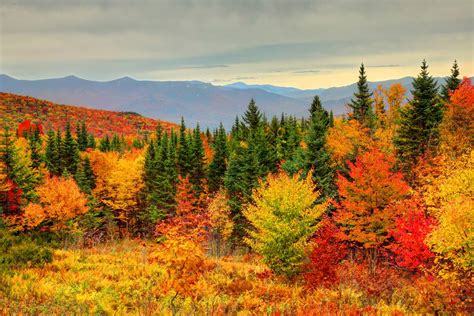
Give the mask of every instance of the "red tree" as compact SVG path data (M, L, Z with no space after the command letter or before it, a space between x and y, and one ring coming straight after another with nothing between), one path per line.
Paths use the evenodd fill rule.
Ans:
M21 123L20 123L18 127L17 132L18 137L25 137L31 133L35 131L37 131L41 134L43 134L43 128L41 124L37 123L31 123L31 121L27 120L26 120Z
M309 256L310 263L306 267L306 271L304 275L305 280L308 287L313 288L319 286L330 286L338 282L337 270L338 264L348 255L348 249L346 244L337 237L338 233L340 232L332 220L326 218L321 222L322 226L317 232L312 240L314 247Z
M419 198L414 197L400 203L392 208L395 213L401 214L395 221L395 228L390 231L390 236L394 237L394 242L388 248L394 253L396 263L398 266L412 270L415 270L423 266L427 266L434 255L427 246L424 241L426 237L431 231L435 224L435 220L425 214L424 207Z

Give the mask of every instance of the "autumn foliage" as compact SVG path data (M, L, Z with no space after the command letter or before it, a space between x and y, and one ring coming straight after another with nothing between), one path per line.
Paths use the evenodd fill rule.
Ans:
M341 226L342 238L367 248L376 248L386 243L389 237L389 232L395 225L392 205L405 197L408 193L410 188L405 182L401 173L392 171L396 159L391 155L386 154L376 148L372 149L358 156L355 163L348 162L349 170L348 176L339 175L337 183L340 199L335 217L335 221Z
M39 199L39 203L30 203L25 209L23 220L23 225L29 229L41 226L53 230L65 229L68 221L87 212L87 200L85 195L81 193L76 183L70 178L63 178L53 177L45 179L45 182L37 188Z

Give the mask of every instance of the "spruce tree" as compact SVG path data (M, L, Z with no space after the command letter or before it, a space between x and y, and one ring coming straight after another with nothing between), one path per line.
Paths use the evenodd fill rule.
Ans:
M315 113L322 110L323 108L320 99L318 95L315 95L313 99L312 103L309 110L310 114L310 123L311 121L315 115Z
M360 67L359 74L359 79L357 85L357 92L354 93L354 97L348 105L352 110L352 114L351 118L357 120L362 126L373 127L374 121L374 115L372 107L373 102L372 98L372 94L369 90L365 70L363 62Z
M74 178L77 184L81 191L87 194L91 194L91 188L87 178L84 171L83 164L84 163L79 163L77 167L77 170L74 176Z
M64 140L64 144L63 159L65 164L65 168L67 169L70 174L74 175L77 170L77 165L79 161L79 151L76 142L72 136L71 129L69 121L66 121L66 128Z
M201 193L204 191L204 181L206 177L205 163L205 159L204 146L201 138L201 134L199 125L198 123L193 132L191 151L191 161L190 182L192 185L193 192L195 193L196 198L200 198Z
M88 148L95 149L96 147L96 141L94 135L90 134L89 133L87 140L87 146Z
M179 173L183 178L189 175L191 170L191 145L188 141L185 123L183 118L181 118L181 123L179 132L178 147L178 153L177 157L178 161L178 167Z
M85 151L88 146L88 136L85 122L83 122L80 124L79 125L79 121L76 126L76 131L77 141L78 147L80 151Z
M441 87L441 97L445 102L449 101L450 95L451 92L457 89L460 83L461 83L461 79L458 78L460 73L458 65L456 59L451 70L451 75L445 80L445 84Z
M59 175L61 174L60 169L59 149L57 145L57 141L56 136L53 130L49 130L47 136L47 142L45 156L45 160L46 166L51 174L54 175Z
M442 118L442 108L438 101L437 94L437 88L435 80L429 75L427 62L423 60L420 74L413 81L413 90L411 91L413 98L409 104L401 109L400 126L396 133L394 143L396 147L399 160L405 164L406 168L416 163L417 158L429 150L433 150L437 144L438 140L438 126Z
M304 169L305 175L312 170L313 172L313 180L317 186L322 191L321 198L334 197L336 193L336 189L334 183L334 171L330 163L330 156L325 147L326 144L327 132L330 125L330 116L328 112L320 106L311 109L311 119L308 133L306 140L307 148L304 155L305 160Z
M110 139L107 133L100 141L99 146L99 150L103 152L107 152L111 150L111 146Z
M83 162L83 171L88 183L88 187L89 186L91 190L95 188L96 188L96 177L92 168L92 166L90 160L88 156L86 156Z
M32 163L32 167L36 169L38 169L40 165L41 161L41 158L40 151L42 147L42 142L39 129L37 128L36 128L32 130L31 129L29 134L28 135L28 141L30 152L30 156Z
M242 207L244 204L250 201L252 190L258 186L258 176L260 169L257 158L254 151L250 150L246 144L243 144L239 144L231 155L229 161L228 168L225 174L224 181L224 185L230 198L229 201L229 205L231 209L232 218L234 222L234 237L241 239L245 233L245 220L241 213Z
M262 121L262 114L258 108L253 98L251 100L244 114L243 119L245 126L244 132L246 136L253 131L254 131L261 125Z
M35 201L37 197L34 190L40 179L39 173L32 167L32 162L29 155L22 153L12 140L12 136L8 129L5 129L1 136L0 151L0 160L4 163L6 176L13 182L13 194L17 194L22 198L18 201L23 204L27 204L30 201ZM18 210L20 206L7 199L6 204L2 205L2 209L7 212Z
M209 164L208 177L208 186L210 192L216 192L220 189L223 184L223 180L227 167L228 152L227 145L227 138L225 130L221 122L217 131L213 145L214 153L211 163Z

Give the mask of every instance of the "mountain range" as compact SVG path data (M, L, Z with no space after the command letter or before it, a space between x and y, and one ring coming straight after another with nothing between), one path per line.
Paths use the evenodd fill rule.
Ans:
M93 81L71 76L61 78L34 80L19 80L6 75L0 75L0 91L44 99L58 103L85 106L93 108L117 111L133 111L145 116L173 122L179 122L181 117L185 117L188 126L192 127L198 122L204 127L216 127L221 120L226 127L230 127L236 116L243 114L249 102L252 97L268 117L285 113L300 117L307 116L307 111L314 95L319 95L324 107L333 111L336 116L346 113L346 105L356 89L356 83L340 87L313 89L306 90L290 87L282 87L270 85L252 85L241 82L220 86L198 81L158 81L136 80L129 77L125 77L110 81ZM395 83L401 83L409 92L413 78L409 77L369 83L369 87L374 90L379 83L386 88ZM439 84L443 82L443 78L436 78Z

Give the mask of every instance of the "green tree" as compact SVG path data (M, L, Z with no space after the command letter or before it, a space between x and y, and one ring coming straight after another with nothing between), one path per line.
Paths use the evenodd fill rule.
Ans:
M405 167L413 165L419 156L425 153L426 151L435 149L438 142L438 126L442 118L442 107L438 102L436 81L428 74L428 66L425 60L423 60L420 73L417 78L413 80L413 88L412 92L413 98L409 104L401 109L400 122L400 126L396 133L394 143L396 147L399 160L405 164Z
M330 155L326 149L326 141L328 129L331 123L329 114L322 106L320 102L314 102L310 109L310 121L309 130L306 139L307 148L304 154L305 161L304 166L304 175L308 174L313 169L313 180L317 186L317 187L321 189L321 198L334 197L337 191L334 182L334 172L330 162ZM317 96L314 100L319 99Z
M179 132L178 147L178 156L177 154L178 163L177 161L179 173L183 178L189 175L191 171L191 145L188 141L185 123L183 118L181 118L181 123Z
M47 134L47 141L45 155L45 162L48 169L51 174L56 176L61 174L60 156L57 139L55 134L53 130L49 130Z
M460 74L458 65L456 59L453 64L453 66L451 70L451 75L445 80L445 84L441 87L441 97L445 102L449 101L450 95L449 95L452 91L456 90L461 82L461 79L459 79L459 74Z
M35 201L37 196L34 190L36 185L39 183L40 177L38 171L32 167L32 162L29 155L28 155L12 141L12 136L7 128L2 134L0 146L0 160L4 163L6 176L14 183L14 191L22 197L20 203L25 205L30 201ZM1 208L7 212L18 209L20 205L4 205ZM10 202L6 201L7 204Z
M362 126L372 127L374 122L374 115L372 107L373 102L372 98L372 94L369 90L364 64L362 63L360 67L359 74L359 79L357 85L357 92L354 93L354 97L348 105L352 110L352 118L360 122Z
M223 184L223 180L227 167L228 154L227 143L227 136L224 128L221 122L215 137L213 145L214 153L212 160L209 165L208 172L208 186L210 192L217 192L221 188Z
M64 166L70 174L74 175L76 173L79 160L79 152L78 147L76 142L72 136L71 129L69 121L66 122L66 127L64 141L64 151L62 152L63 156Z
M198 123L195 129L194 129L192 138L191 155L191 163L190 182L192 185L192 189L197 199L199 199L202 192L204 192L204 181L206 177L205 158L204 147L201 135L199 124Z
M245 239L246 243L264 258L264 262L277 274L293 277L299 273L304 262L308 239L314 234L318 227L317 223L325 210L327 204L314 205L314 201L318 198L318 193L315 188L310 177L301 180L298 173L291 177L283 173L268 176L266 182L261 182L260 187L252 194L252 202L245 206L243 213L253 227L248 230L249 237Z

